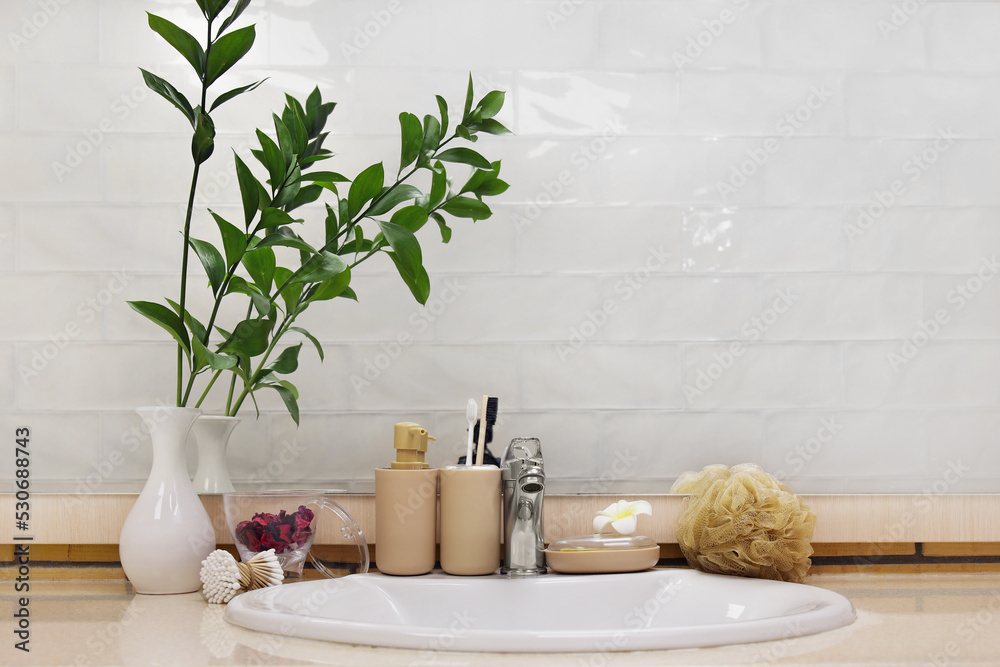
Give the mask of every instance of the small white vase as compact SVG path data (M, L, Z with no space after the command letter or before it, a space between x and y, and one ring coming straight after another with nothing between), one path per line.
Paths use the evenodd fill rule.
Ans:
M226 455L229 438L234 429L240 422L239 417L201 415L195 422L193 429L198 445L198 465L193 482L194 489L198 493L215 494L232 492L235 490L228 474Z
M145 594L174 594L194 592L200 589L200 564L215 547L215 536L211 521L199 497L195 492L185 465L184 450L188 434L201 411L193 408L145 407L137 409L151 435L153 458L148 479L123 525L119 541L119 555L125 573L137 592Z

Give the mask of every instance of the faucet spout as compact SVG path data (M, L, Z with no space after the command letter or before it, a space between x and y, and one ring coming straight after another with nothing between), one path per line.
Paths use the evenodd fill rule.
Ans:
M545 482L544 463L538 438L518 438L513 440L504 453L502 465L504 520L504 560L501 572L513 576L536 576L546 573L542 516Z

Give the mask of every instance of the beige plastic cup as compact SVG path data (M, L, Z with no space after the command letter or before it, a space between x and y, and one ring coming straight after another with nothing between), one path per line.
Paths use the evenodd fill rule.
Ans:
M376 494L376 519L375 558L378 571L392 575L415 575L426 574L435 567L438 469L406 470L380 468L375 470Z
M501 470L493 466L459 466L440 469L440 508L441 546L440 555L441 567L446 573L454 575L490 575L500 566L501 516Z

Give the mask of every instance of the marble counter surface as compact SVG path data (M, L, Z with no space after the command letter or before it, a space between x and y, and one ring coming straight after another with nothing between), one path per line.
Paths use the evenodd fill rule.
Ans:
M1000 573L975 574L868 574L811 576L807 583L841 592L854 603L859 616L853 625L815 636L719 648L654 652L541 655L537 654L483 654L409 651L333 644L251 632L228 624L222 617L223 606L206 604L200 595L156 596L135 595L130 586L122 582L42 581L33 576L30 591L30 654L15 649L11 631L4 630L0 664L23 665L308 665L319 664L374 667L432 665L526 666L531 665L590 667L625 665L932 665L997 665L1000 656ZM18 595L7 581L1 595L5 610L14 610ZM11 627L9 612L5 612L4 628Z

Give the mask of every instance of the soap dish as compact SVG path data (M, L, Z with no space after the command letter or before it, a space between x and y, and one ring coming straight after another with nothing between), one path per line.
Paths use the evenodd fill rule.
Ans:
M648 569L656 565L659 559L660 548L652 538L645 536L602 537L598 534L586 537L561 540L550 545L545 551L546 565L554 571L569 574L590 574L634 572Z

